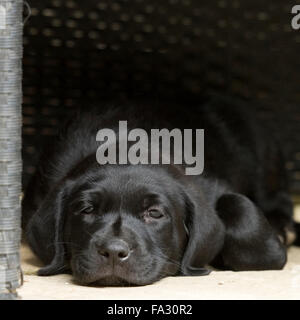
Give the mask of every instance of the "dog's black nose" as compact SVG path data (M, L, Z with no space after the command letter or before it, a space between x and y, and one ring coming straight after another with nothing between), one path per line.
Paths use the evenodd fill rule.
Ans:
M120 239L121 240L114 240L102 245L98 246L98 253L102 256L106 258L115 262L119 262L124 261L129 257L130 253L130 249L128 245L125 241Z

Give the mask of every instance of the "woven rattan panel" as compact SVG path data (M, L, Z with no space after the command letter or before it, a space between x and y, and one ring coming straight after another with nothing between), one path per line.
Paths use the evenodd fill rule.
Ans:
M118 97L147 97L170 100L179 99L188 105L190 100L200 100L207 94L223 94L248 100L254 112L258 112L265 121L274 122L288 151L288 164L293 190L300 192L300 97L299 86L300 80L298 52L300 44L300 32L291 28L291 11L294 1L282 0L267 1L255 0L209 1L187 0L88 0L84 1L66 0L31 0L32 16L25 28L24 85L24 143L25 183L34 170L34 165L44 139L54 134L62 118L73 107L91 102Z

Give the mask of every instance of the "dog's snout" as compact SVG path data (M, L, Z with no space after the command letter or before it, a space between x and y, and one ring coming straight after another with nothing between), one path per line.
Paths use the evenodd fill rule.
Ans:
M124 261L129 258L130 253L130 249L127 243L123 240L114 240L104 244L97 245L98 254L106 258L111 261L118 262Z

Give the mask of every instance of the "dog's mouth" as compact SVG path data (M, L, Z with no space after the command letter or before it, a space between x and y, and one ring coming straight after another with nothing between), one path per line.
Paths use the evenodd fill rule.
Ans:
M93 272L84 268L79 269L74 273L73 271L74 281L80 285L95 287L112 286L118 286L122 287L127 286L136 286L141 285L136 281L138 277L134 277L130 274L124 270L120 269L116 270L102 270L102 272Z
M131 282L123 278L113 275L111 275L97 280L93 282L88 284L88 286L98 287L105 286L114 286L120 287L137 286L137 284Z
M92 261L78 259L74 259L71 264L72 274L73 272L74 281L80 285L97 287L102 286L118 286L122 287L129 286L140 286L147 285L159 280L159 273L152 259L152 264L146 264L146 268L140 261L139 268L130 264L118 265L111 266L106 264L102 265L96 264Z

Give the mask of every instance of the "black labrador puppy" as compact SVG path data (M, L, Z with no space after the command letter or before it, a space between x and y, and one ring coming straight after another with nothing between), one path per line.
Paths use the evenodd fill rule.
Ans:
M97 285L144 285L152 283L166 276L183 275L191 276L208 274L207 265L229 270L263 270L284 268L286 261L287 234L294 230L293 207L289 195L283 157L273 134L260 125L247 108L240 105L236 107L226 102L213 102L200 107L196 107L186 110L182 107L140 103L123 106L106 105L78 113L63 129L58 139L52 142L42 156L36 172L25 193L23 204L23 226L28 241L35 254L45 263L45 267L39 270L39 275L50 275L71 271L77 283ZM119 120L128 120L128 128L142 128L147 132L154 128L204 129L205 153L205 169L202 175L186 175L186 164L173 164L171 155L171 164L98 164L96 154L101 142L95 140L98 130L108 127L118 134Z

